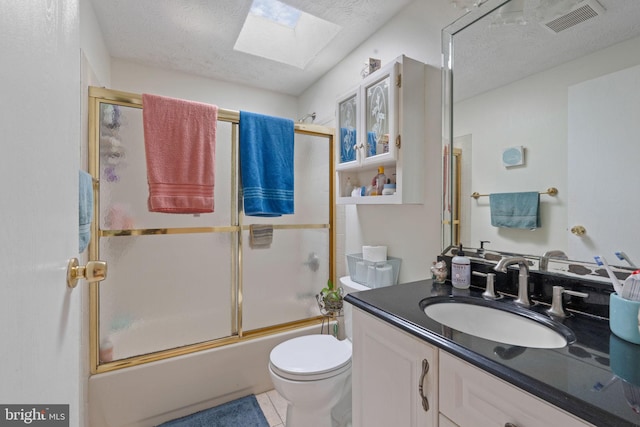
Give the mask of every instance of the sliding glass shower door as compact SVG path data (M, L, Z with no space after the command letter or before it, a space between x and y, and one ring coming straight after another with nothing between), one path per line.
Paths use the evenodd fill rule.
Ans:
M275 218L243 217L243 270L242 281L243 307L242 326L244 331L249 331L317 316L319 313L315 296L325 285L330 276L330 220L331 210L329 146L325 138L296 134L295 139L295 214ZM272 244L268 247L251 247L248 227L252 224L269 224L274 226Z
M234 249L238 231L232 220L232 210L236 209L232 185L232 135L230 123L218 123L215 169L218 184L215 188L215 212L210 214L180 215L149 212L147 206L148 192L141 107L100 102L99 159L99 243L100 257L109 263L109 277L100 285L100 361L104 363L226 337L233 335L236 322L233 305Z
M95 179L95 211L89 257L107 261L109 268L107 279L91 288L91 314L92 372L102 372L235 342L320 316L314 297L333 273L332 246L332 129L317 127L313 130L304 129L295 136L295 214L274 218L249 217L242 215L238 177L237 122L218 121L215 164L215 213L197 215L152 213L147 210L148 194L142 120L142 104L139 96L91 87L90 96L90 171ZM252 223L273 226L273 241L268 245L253 248L248 235Z

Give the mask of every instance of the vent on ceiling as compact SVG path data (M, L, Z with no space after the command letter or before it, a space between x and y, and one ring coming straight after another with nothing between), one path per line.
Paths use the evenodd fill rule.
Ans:
M566 30L576 25L603 14L606 10L595 0L586 0L580 2L569 11L544 22L541 23L552 31L556 33Z

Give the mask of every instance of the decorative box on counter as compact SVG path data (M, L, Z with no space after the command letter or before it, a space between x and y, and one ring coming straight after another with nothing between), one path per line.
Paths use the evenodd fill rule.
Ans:
M361 252L358 254L346 255L348 268L351 280L372 288L378 288L397 284L401 262L401 258L387 257L386 261L373 262L364 259Z

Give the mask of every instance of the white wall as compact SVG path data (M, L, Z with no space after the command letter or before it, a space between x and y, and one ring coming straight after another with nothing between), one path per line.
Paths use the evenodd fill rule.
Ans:
M534 231L502 229L490 226L489 198L481 198L476 202L466 194L462 194L462 202L469 208L471 223L470 242L463 242L466 246L479 247L479 240L492 241L487 247L499 250L533 254L540 254L550 249L568 250L568 242L573 236L568 230L573 224L568 224L567 210L568 204L568 182L567 163L572 160L567 154L568 122L568 86L640 63L640 38L635 38L618 44L614 46L461 102L455 105L454 137L472 134L472 190L484 194L499 192L542 191L554 186L560 191L556 197L541 196L541 228ZM515 145L524 145L526 162L525 166L506 169L501 162L502 149Z
M80 0L80 34L81 32L80 45L81 49L92 72L96 74L93 84L98 84L102 86L109 86L111 79L111 58L101 32L99 24L90 0Z
M136 93L149 93L207 103L214 104L222 108L234 110L245 110L263 114L296 119L297 111L297 100L294 96L280 94L270 91L252 88L232 83L204 78L199 76L156 68L152 68L121 59L112 58L111 85L112 89Z
M389 255L402 258L399 281L406 282L431 277L429 267L441 250L440 224L441 170L441 89L440 79L441 47L441 30L458 16L459 12L447 2L417 0L405 8L387 24L299 97L298 103L300 112L316 111L318 118L317 123L335 126L335 103L337 98L351 88L357 85L361 79L360 72L368 57L381 58L383 66L403 54L429 65L427 75L427 101L425 165L425 201L423 205L385 206L380 205L368 206L338 206L336 210L337 221L337 276L348 275L344 254L359 253L363 244L387 244Z

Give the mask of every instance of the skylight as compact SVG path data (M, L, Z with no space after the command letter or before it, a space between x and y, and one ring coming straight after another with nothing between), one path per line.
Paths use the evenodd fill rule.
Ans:
M276 0L254 0L234 47L235 50L258 56L304 69L309 63L341 30L340 26L294 8Z
M276 0L254 0L250 10L250 14L268 19L272 21L286 26L290 28L295 28L302 12L299 10Z

